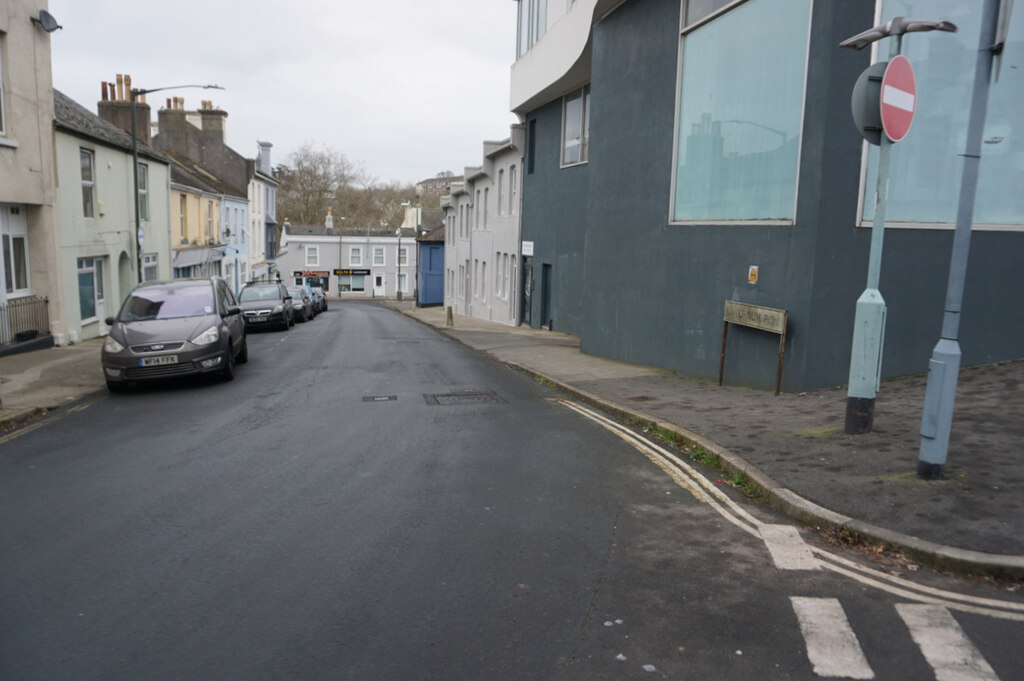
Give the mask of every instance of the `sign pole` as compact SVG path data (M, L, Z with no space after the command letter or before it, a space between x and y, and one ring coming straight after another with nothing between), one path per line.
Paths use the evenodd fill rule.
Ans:
M880 385L881 365L887 309L879 287L884 240L885 218L891 163L892 142L884 131L880 137L874 214L870 247L867 285L857 302L856 307L844 431L849 434L866 433L872 431L876 396ZM896 36L890 47L890 60L900 54L902 36Z
M957 217L947 289L947 296L940 339L934 348L929 367L922 424L917 476L928 480L942 478L947 456L961 356L958 335L981 153L983 132L994 56L1001 51L1005 36L996 36L1009 22L1010 3L999 0L986 0L983 11L981 32L969 118ZM1006 18L1000 23L1000 15Z

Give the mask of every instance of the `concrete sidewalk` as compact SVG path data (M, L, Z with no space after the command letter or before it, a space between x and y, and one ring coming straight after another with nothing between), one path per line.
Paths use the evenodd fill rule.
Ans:
M842 432L847 392L842 388L778 395L675 375L669 372L581 354L578 339L561 333L500 325L458 315L449 329L443 308L417 308L410 302L387 302L391 307L507 364L549 380L570 393L623 417L670 432L718 457L724 470L748 477L773 506L810 525L893 546L919 562L964 572L1024 578L1024 360L963 370L960 381L945 481L924 482L915 478L925 379L924 375L884 382L877 401L874 433L849 437ZM0 431L8 430L29 419L105 389L99 362L100 338L78 344L0 357ZM334 311L345 303L332 301Z

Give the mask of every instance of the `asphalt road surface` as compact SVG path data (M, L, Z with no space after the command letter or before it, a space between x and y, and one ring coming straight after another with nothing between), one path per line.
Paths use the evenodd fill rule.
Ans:
M837 553L767 509L746 501L708 470L705 484L688 471L686 458L642 439L529 377L495 363L384 306L349 302L289 331L250 334L249 363L238 367L233 382L176 383L114 396L102 393L0 439L0 680L340 680L713 679L717 680L849 678L1010 680L1023 678L1024 604L1018 592L919 572L892 578L895 567L859 569L857 556Z

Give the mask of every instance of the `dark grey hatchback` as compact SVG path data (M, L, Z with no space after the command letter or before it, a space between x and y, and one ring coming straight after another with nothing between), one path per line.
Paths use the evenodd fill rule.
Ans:
M101 351L101 360L108 389L117 393L133 382L202 374L218 374L225 380L232 380L235 364L248 361L245 325L238 302L224 281L215 277L143 283L134 288L122 305L117 316L105 319L110 331Z

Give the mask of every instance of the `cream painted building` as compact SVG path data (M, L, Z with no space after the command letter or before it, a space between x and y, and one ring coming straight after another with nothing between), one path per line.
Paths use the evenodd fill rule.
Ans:
M0 345L12 342L16 335L35 331L44 335L50 329L57 333L62 327L58 309L51 305L48 312L44 300L57 294L55 223L55 177L52 129L53 111L50 36L38 19L47 6L46 0L5 0L0 6L0 179L0 234L2 238L2 257L0 267ZM14 310L31 311L30 330Z
M94 114L58 91L54 91L54 135L59 183L57 190L58 231L57 268L59 291L50 300L51 308L58 309L62 329L53 331L58 342L74 342L103 335L108 331L104 319L115 314L121 302L138 282L132 172L132 147L130 135ZM147 145L139 143L142 276L146 280L171 278L169 212L169 167L167 158Z

